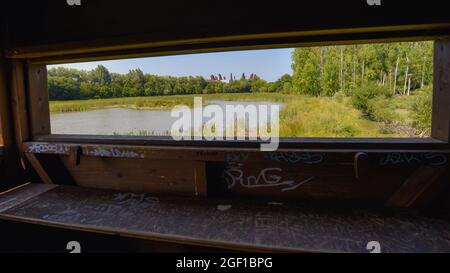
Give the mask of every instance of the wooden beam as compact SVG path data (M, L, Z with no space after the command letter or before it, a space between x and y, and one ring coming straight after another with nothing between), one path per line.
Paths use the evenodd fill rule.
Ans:
M52 182L59 185L65 185L76 186L77 184L75 180L72 176L69 171L64 164L59 156L48 155L44 154L35 154L36 158L41 164L41 165Z
M133 58L168 56L190 54L223 52L234 51L285 48L309 47L322 46L347 45L398 42L425 41L445 38L450 36L444 34L440 31L399 31L397 32L389 32L385 34L378 32L359 34L360 33L353 34L333 35L305 37L305 36L281 38L273 38L257 40L230 41L226 42L212 43L187 44L159 47L142 47L133 48L137 45L124 45L121 50L104 51L104 48L94 48L88 53L60 55L66 46L60 45L61 50L53 50L54 55L42 57L38 56L33 58L32 56L26 56L30 63L41 64L54 64L96 61ZM17 58L14 55L10 58Z
M36 65L30 64L28 67L28 102L29 108L30 130L31 137L42 135L47 135L51 133L50 122L49 98L47 84L47 70L45 65Z
M203 52L209 47L224 50L276 47L307 45L314 46L333 44L340 40L351 44L358 36L361 40L379 40L388 39L393 41L430 39L436 35L442 36L450 27L450 23L435 24L401 25L384 27L342 28L296 31L275 33L219 36L205 37L190 39L163 40L157 41L149 35L119 38L107 38L88 41L78 41L34 47L16 48L7 51L9 58L40 58L51 57L64 59L64 56L82 56L103 55L107 52L111 56L127 53L142 54L154 52L159 55L173 51L177 47L177 51L184 50L194 53L196 47ZM433 34L429 31L436 31L437 34ZM321 42L318 37L323 37ZM348 39L352 36L354 40Z
M16 144L19 148L21 150L23 143L29 139L28 115L26 93L26 86L24 76L24 65L22 61L16 60L11 61L11 89L12 113L12 118L14 126L15 138Z
M25 155L29 162L40 178L45 184L53 184L53 182L52 180L40 162L36 157L36 155L28 153L25 153Z
M432 126L432 137L441 141L450 142L450 40L435 41L434 70L434 80L433 103Z
M445 3L439 0L429 0L425 3L408 3L408 13L403 16L398 16L404 9L404 5L398 1L389 1L381 6L370 6L363 0L328 1L326 10L321 2L309 1L301 4L302 16L298 16L298 8L293 8L292 2L284 1L272 2L268 5L253 5L251 1L240 3L238 10L231 5L210 4L210 1L135 1L128 5L105 0L97 0L95 4L84 4L75 8L68 7L64 0L58 3L30 2L25 10L19 2L10 4L6 18L8 25L7 56L17 58L59 57L92 54L104 55L108 51L113 56L126 49L145 49L178 45L192 45L197 48L241 48L251 45L271 45L283 38L300 38L305 43L344 40L365 40L397 38L434 37L438 35L448 35L450 21L446 12ZM267 21L274 14L284 14L275 20ZM283 44L292 44L295 39L285 39ZM124 18L119 24L114 18ZM43 14L52 14L43 20ZM148 17L148 10L152 10L152 16ZM106 10L109 16L102 17ZM233 21L228 19L233 13ZM171 16L166 16L169 9Z
M448 172L448 166L443 167L427 166L422 166L415 171L405 182L389 199L384 205L388 207L403 208L424 208L431 204L435 196L439 195L439 189L443 188L441 185L447 184L447 186L450 182L445 180L445 176Z
M239 147L214 147L176 146L177 142L172 141L168 143L175 145L174 146L152 145L136 145L81 143L71 142L25 142L22 146L23 151L29 153L71 156L75 162L75 154L80 148L82 156L91 157L116 158L143 159L164 159L185 160L210 161L221 162L232 161L233 157L242 153L251 155L248 161L259 162L266 161L266 153L262 153L259 149ZM387 149L361 149L356 146L352 149L306 149L297 148L287 149L279 149L276 153L327 153L335 155L350 154L364 152L372 154L377 153L385 154L394 153L437 153L450 154L450 150L446 149L432 148L426 147L422 150L420 142L415 149Z
M4 60L0 57L0 145L5 146L10 146L12 137L12 131L9 125L9 111L8 113L9 106L8 102L9 98L7 94L6 75L6 72Z
M20 182L20 175L22 171L19 154L18 152L19 148L16 144L11 112L12 108L10 103L11 101L9 80L10 80L8 76L10 75L6 61L2 58L0 58L0 144L2 147L2 153L3 161L0 167L0 190L15 186Z
M11 125L10 118L11 118L9 110L10 110L8 89L7 82L7 72L6 63L4 59L0 58L0 145L4 146L6 150L10 149L14 143L13 138L13 131Z
M450 151L450 145L446 142L430 138L386 138L382 139L378 138L281 138L278 151L289 150L287 151L324 150L350 152L361 152L366 150L373 151L379 150L380 151L422 151L426 150L443 152ZM69 143L107 145L149 146L188 148L195 148L203 150L219 149L231 149L237 151L247 151L249 150L260 151L261 143L258 141L175 141L170 137L150 137L128 136L109 136L87 135L49 135L36 137L34 140L38 142L57 143Z

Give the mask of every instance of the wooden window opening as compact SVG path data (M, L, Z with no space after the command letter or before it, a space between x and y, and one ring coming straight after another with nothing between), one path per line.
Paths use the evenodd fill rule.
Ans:
M31 165L45 183L67 183L90 187L137 191L151 191L202 196L212 195L273 196L280 198L306 198L322 200L355 201L401 207L411 207L420 203L419 199L434 197L439 193L435 189L442 187L442 177L446 175L448 166L450 119L448 83L449 73L448 55L450 44L449 40L436 40L435 45L435 59L432 139L326 139L320 138L282 139L279 152L266 154L259 152L259 142L217 142L189 141L175 142L168 138L64 135L51 135L48 98L46 63L58 63L56 57L29 59L13 61L13 93L16 99L15 104L17 138ZM257 188L235 185L239 178L232 174L243 173L250 172L249 177L278 176L279 169L286 181L296 181L286 190L282 181L275 187ZM111 58L130 56L122 52L117 55L103 55L97 52L94 57L81 53L82 57L58 56L61 61L74 61ZM180 172L173 172L173 164L181 164ZM167 52L167 54L193 52L198 50L190 49L186 51ZM311 157L321 158L317 163L311 165ZM294 159L286 158L287 153L294 154ZM148 166L156 166L149 172ZM138 53L143 57L150 54ZM270 174L263 170L275 172Z

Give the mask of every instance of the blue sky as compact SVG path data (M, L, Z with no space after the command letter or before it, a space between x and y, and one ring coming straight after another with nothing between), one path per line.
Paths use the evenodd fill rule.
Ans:
M268 81L275 81L284 74L292 74L291 65L291 54L294 49L268 49L266 50L238 51L233 52L211 53L170 56L106 61L78 63L59 65L53 65L48 67L61 66L86 70L90 70L101 64L108 68L111 72L122 73L126 73L131 69L139 68L145 73L164 76L202 76L208 79L211 74L221 74L229 78L230 72L239 79L244 72L247 76L253 73Z

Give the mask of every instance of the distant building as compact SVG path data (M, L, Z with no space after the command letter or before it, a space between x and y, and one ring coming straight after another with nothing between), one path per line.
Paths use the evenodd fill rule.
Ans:
M225 83L229 83L229 79L228 81L226 77L221 75L222 74L217 74L219 75L211 75L210 78L211 81L216 81Z

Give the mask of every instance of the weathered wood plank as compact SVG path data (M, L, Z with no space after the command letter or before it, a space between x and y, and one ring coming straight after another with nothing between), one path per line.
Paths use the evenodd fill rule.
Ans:
M363 152L372 153L383 153L387 154L394 153L427 153L429 154L450 153L450 149L429 149L429 147L421 148L421 144L416 144L415 149L360 149L356 147L352 149L330 149L288 148L280 149L274 153L262 153L258 148L220 147L213 147L191 146L139 145L109 144L75 143L43 142L27 142L22 145L24 152L39 154L73 155L74 151L81 149L81 154L85 156L112 158L136 158L159 159L193 160L208 161L215 161L219 162L240 160L239 158L249 161L266 161L270 156L275 160L291 160L299 162L304 161L315 160L314 158L324 153L337 155L342 154L353 154ZM176 144L172 140L170 144Z
M28 118L28 112L25 86L24 71L24 64L19 60L15 60L11 62L12 69L11 92L12 108L13 112L12 116L17 147L21 150L23 142L30 140Z
M6 70L5 63L4 59L0 57L0 145L9 147L13 141L12 142L13 135L12 130L10 126L9 111L9 97L7 92L6 77Z
M10 190L4 192L0 192L0 213L16 206L47 191L48 191L57 187L57 185L30 184L25 184Z
M186 184L195 189L173 188L175 192L191 193L198 195L208 192L222 196L234 195L284 199L289 198L298 198L316 200L348 201L384 205L391 195L398 191L407 179L420 168L428 168L437 172L441 169L449 166L449 153L429 152L334 152L327 151L317 152L261 152L255 149L238 151L228 148L203 149L192 147L180 147L105 145L86 144L42 143L29 142L23 146L27 153L46 154L60 157L79 185L98 187L100 183L104 189L110 187L121 190L140 190L144 187L151 192L165 191L170 192L170 188L158 186L159 177L167 177L171 181L177 181L182 185ZM153 168L154 162L165 162L159 169L149 173L139 170ZM81 148L81 155L78 166L73 152ZM180 175L174 175L172 166L177 166L176 170ZM178 170L181 166L186 169L184 175ZM120 176L116 172L128 174ZM187 184L185 177L189 177ZM128 189L126 185L132 185ZM440 183L438 178L436 183Z
M450 142L450 40L441 40L435 42L434 63L433 105L432 124L432 137L446 142Z
M5 72L5 64L4 60L0 55L0 182L4 178L2 163L6 148L12 149L11 145L13 142L13 137L9 119L9 114L8 110L9 110L7 91Z
M327 150L340 151L359 151L373 150L384 151L423 151L428 150L432 151L441 150L441 152L450 151L450 145L446 142L430 138L390 138L386 139L374 138L280 138L279 151L307 151ZM238 151L259 150L262 143L251 141L175 141L170 137L145 137L123 136L103 136L81 135L49 135L45 136L39 136L34 139L38 142L53 143L101 144L106 145L145 146L157 146L190 148L191 147L212 149L213 148L226 148Z
M150 192L193 195L206 195L202 179L203 162L158 160L148 159L134 159L106 158L86 157L82 155L80 165L76 166L69 157L60 157L63 163L73 178L79 186L85 187L105 189L111 189L135 192Z
M37 65L30 64L28 67L28 101L30 117L30 132L32 137L39 135L47 135L51 133L50 116L49 104L48 101L49 99L47 83L47 70L45 65Z
M0 167L0 189L4 189L15 186L19 181L19 176L22 170L19 159L18 146L16 145L16 141L14 131L12 112L12 108L10 86L9 84L10 80L7 75L8 66L6 62L3 58L0 58L0 145L2 146L3 160L2 164Z
M162 241L240 250L283 252L287 251L306 252L369 252L366 248L369 241L378 241L381 245L381 251L385 253L442 252L450 252L450 224L448 219L431 218L404 213L400 214L363 209L333 206L320 206L302 203L280 203L276 204L252 200L200 199L166 197L149 194L128 193L60 186L0 213L0 218L42 225Z

